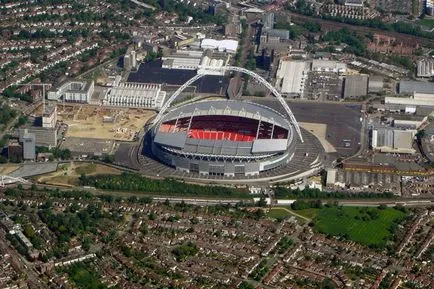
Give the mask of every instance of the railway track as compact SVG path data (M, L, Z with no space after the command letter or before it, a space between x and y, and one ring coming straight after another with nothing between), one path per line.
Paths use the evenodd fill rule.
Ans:
M322 29L328 31L337 30L342 28L346 28L353 31L364 33L376 33L385 35L396 38L397 40L406 44L410 44L414 45L416 43L425 46L430 47L434 47L434 39L423 38L423 37L392 31L389 31L376 28L372 28L364 26L353 25L345 23L307 16L289 12L288 14L291 16L291 21L297 24L300 23L304 23L308 21L317 23L321 25Z

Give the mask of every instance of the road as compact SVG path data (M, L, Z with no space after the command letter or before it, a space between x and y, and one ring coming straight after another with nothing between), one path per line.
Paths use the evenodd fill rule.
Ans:
M255 29L252 25L257 22L257 19L254 19L247 23L247 33L245 33L245 35L243 39L243 45L241 48L240 62L239 65L241 67L245 67L247 62L247 57L251 50L253 46L252 45L252 37L254 37L254 33ZM234 77L234 78L239 80L234 82L236 83L241 83L241 81L239 81L241 77L241 73L239 71ZM241 96L242 94L243 93L238 94Z

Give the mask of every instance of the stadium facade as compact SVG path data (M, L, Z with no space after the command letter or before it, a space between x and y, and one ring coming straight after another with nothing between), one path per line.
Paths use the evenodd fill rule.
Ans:
M271 108L250 102L225 100L217 100L191 103L174 109L166 114L157 122L152 131L152 152L155 157L162 162L181 171L203 175L211 175L231 177L244 176L256 176L260 173L288 164L294 155L297 135L294 131L293 124L284 116Z

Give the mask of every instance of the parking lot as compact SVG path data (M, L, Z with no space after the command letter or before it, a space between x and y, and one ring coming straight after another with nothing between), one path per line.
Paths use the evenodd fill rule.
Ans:
M342 94L343 84L343 80L336 73L326 72L309 72L306 84L305 91L305 96L309 99L322 101L329 100L337 100L341 98Z
M360 146L360 140L362 124L360 120L361 115L360 110L360 105L339 103L334 104L330 103L304 102L300 101L287 101L298 122L314 123L327 124L325 139L336 149L339 156L344 157L354 155L358 150ZM272 98L255 98L253 102L269 106L285 115L284 110L276 99Z

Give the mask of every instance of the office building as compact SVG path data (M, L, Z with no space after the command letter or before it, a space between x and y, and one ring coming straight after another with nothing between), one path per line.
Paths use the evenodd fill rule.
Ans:
M94 81L89 82L83 81L68 81L59 86L57 89L50 90L48 93L48 99L51 100L61 101L61 100L69 102L89 103L93 94L94 90Z

